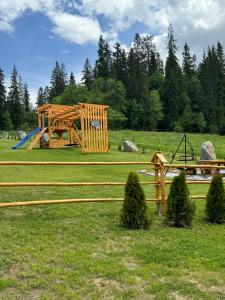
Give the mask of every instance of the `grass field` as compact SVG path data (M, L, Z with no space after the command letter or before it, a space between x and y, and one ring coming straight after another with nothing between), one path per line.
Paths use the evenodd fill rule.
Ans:
M166 227L163 223L163 218L156 217L154 204L149 205L154 223L149 231L129 231L119 226L119 215L122 203L92 203L10 208L0 210L0 299L185 299L225 299L225 225L211 225L204 220L204 200L196 200L197 208L193 229L178 229ZM110 134L110 153L81 155L79 149L45 150L36 149L29 151L24 148L14 151L10 149L14 142L0 140L0 160L49 161L149 161L155 150L161 149L169 161L181 138L182 134L168 133L113 131ZM0 182L19 181L58 181L62 182L87 181L125 181L130 170L137 171L147 166L96 166L88 167L66 166L0 166L1 173ZM33 187L21 188L1 188L0 202L11 201L47 199L111 197L123 197L123 187ZM201 143L210 139L215 145L218 158L225 158L225 137L213 135L196 135L188 136L198 156ZM117 150L120 142L124 138L132 140L140 147L140 153L124 153ZM194 194L206 194L207 186L196 186L190 190ZM154 197L153 188L145 187L146 197ZM140 175L142 182L151 178ZM141 152L145 148L145 155Z

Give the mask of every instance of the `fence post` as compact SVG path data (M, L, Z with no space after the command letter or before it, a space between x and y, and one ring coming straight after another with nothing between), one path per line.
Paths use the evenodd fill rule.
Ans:
M164 163L162 162L160 162L160 180L161 196L161 201L162 209L162 213L165 214L166 208L166 189L165 178L165 174L164 176L165 172Z
M156 208L156 212L159 216L160 215L162 214L161 201L161 188L159 180L159 166L157 162L155 162L153 169L154 169L155 181L155 188Z
M156 202L157 208L156 206L157 212L157 214L160 215L163 213L165 213L166 203L166 193L165 174L164 176L165 172L164 164L168 162L167 161L161 151L156 151L151 161L152 162L154 163L155 183Z

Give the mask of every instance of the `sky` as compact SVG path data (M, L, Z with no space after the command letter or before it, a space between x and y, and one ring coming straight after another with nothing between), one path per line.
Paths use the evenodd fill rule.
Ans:
M185 42L189 44L192 54L196 54L200 62L203 50L220 40L225 47L225 0L91 0L0 0L0 65L6 76L6 86L10 85L10 74L14 65L23 79L28 85L32 102L35 103L38 90L40 86L49 85L51 71L56 61L63 62L66 66L67 73L73 72L78 83L82 76L81 72L87 56L93 64L97 56L97 45L99 37L102 34L112 47L118 41L128 49L135 33L154 35L154 39L161 56L165 59L167 51L167 30L170 23L173 25L177 42L179 58Z

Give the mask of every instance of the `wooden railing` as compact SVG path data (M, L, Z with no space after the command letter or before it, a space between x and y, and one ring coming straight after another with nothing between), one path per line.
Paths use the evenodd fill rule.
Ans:
M147 166L155 165L151 162L57 162L53 161L47 162L42 162L8 161L1 161L0 166L90 166L119 166L142 165L149 165ZM14 187L51 186L59 186L68 187L75 186L73 187L98 186L125 186L126 182L0 182L0 187ZM81 198L73 199L51 200L41 200L29 201L31 200L16 202L0 202L0 207L7 207L24 206L37 205L56 204L71 203L94 202L116 202L124 200L122 198L116 198ZM142 181L140 185L155 185L155 181ZM148 198L145 200L155 202L159 201L159 199Z
M151 185L155 187L155 197L145 199L148 201L156 202L158 213L165 212L166 204L166 186L171 184L173 182L167 179L165 175L168 169L203 169L207 170L214 169L218 170L222 169L225 170L225 165L203 164L183 164L185 165L177 164L169 164L161 152L157 151L150 162L73 162L57 162L53 161L47 162L35 162L13 161L4 161L0 162L0 166L77 166L118 166L141 165L151 166L154 171L153 181L140 181L141 185ZM73 187L98 186L124 186L126 182L106 182L99 182L0 182L0 187L15 187L58 186L68 187L75 186ZM30 201L30 200L18 202L8 202L0 203L0 207L26 206L33 205L59 204L68 203L97 202L115 202L122 201L124 198L116 198L81 198L73 199L51 200L40 200ZM211 180L186 180L187 184L210 184ZM205 195L190 195L194 199L204 199Z

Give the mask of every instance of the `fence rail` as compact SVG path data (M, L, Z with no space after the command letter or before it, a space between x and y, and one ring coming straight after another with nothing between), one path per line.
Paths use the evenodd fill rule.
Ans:
M102 166L147 165L152 167L154 172L154 177L153 181L140 181L141 185L154 186L155 190L155 197L145 199L148 201L156 203L158 212L165 212L166 202L166 186L171 184L172 180L167 180L166 175L166 170L171 169L188 169L220 170L220 169L225 170L225 165L220 165L221 162L216 165L214 164L169 164L161 152L157 151L154 155L151 161L147 162L140 161L134 162L58 162L54 161L46 162L37 161L33 162L25 161L0 161L0 166L77 166ZM126 182L110 182L105 182L0 182L0 187L19 187L26 186L24 187L43 186L61 186L68 187L72 186L76 187L95 186L124 186ZM72 203L95 202L115 202L122 201L123 198L82 198L78 199L47 200L29 201L31 200L16 202L8 202L0 203L0 207L9 207L22 206L39 205ZM187 184L191 184L195 185L201 184L205 185L210 184L211 180L186 180ZM192 195L191 198L196 199L205 199L205 195Z

